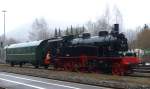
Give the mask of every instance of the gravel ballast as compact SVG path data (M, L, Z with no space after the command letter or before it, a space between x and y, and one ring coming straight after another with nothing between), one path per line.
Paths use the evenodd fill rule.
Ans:
M80 83L93 85L100 86L110 87L114 88L131 89L150 89L150 78L146 77L138 77L122 76L105 75L103 74L87 73L73 72L57 71L41 69L26 68L12 67L1 65L0 66L0 71L3 72L8 72L20 74L35 76L40 77L53 79L67 81L71 82L75 82Z

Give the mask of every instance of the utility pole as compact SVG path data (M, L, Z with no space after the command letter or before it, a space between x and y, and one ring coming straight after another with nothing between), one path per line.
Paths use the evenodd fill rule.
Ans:
M4 33L3 46L7 45L6 44L6 39L5 26L5 14L6 10L2 10L2 11L4 15Z
M3 46L3 58L2 62L5 63L6 61L6 52L5 48L6 44L6 39L5 26L5 14L6 10L2 10L2 11L4 15L4 33Z

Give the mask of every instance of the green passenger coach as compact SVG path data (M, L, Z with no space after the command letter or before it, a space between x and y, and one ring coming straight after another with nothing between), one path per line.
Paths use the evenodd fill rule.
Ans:
M28 42L25 43L13 44L7 47L6 48L6 62L11 64L11 66L17 65L19 64L21 68L22 66L22 65L26 63L30 63L36 67L37 69L40 66L48 67L48 64L44 64L44 59L46 56L47 51L48 53L48 49L47 46L48 48L47 41L49 40L42 40L38 41Z

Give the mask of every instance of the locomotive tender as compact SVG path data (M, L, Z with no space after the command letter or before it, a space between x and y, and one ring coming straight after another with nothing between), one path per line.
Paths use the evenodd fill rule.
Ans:
M139 63L139 59L137 57L124 55L123 53L128 50L128 47L127 40L124 35L125 34L119 33L119 25L115 24L113 29L110 33L106 31L100 31L98 36L92 36L88 33L84 33L81 37L76 37L73 35L66 36L59 38L53 38L45 40L30 42L25 43L13 44L11 45L6 48L6 62L11 64L11 66L18 64L21 66L25 63L29 63L33 64L37 69L40 66L44 66L46 69L49 65L53 65L55 69L61 69L71 71L78 71L99 72L104 72L111 73L115 75L123 75L126 73L131 72L131 66Z

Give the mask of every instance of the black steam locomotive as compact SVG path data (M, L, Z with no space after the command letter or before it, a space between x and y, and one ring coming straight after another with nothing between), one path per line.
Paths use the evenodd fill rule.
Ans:
M68 55L73 56L80 56L81 54L90 55L94 55L100 57L117 56L120 51L127 51L128 49L127 39L125 38L124 34L120 33L119 32L119 25L117 24L115 24L115 26L113 30L109 33L106 31L100 31L98 36L92 36L88 33L84 33L81 37L75 38L74 39L73 35L67 36L63 38L62 43L62 47L60 46L59 45L60 49L64 52L60 52L64 57L68 52ZM88 50L90 47L91 49L88 52ZM92 52L92 47L93 48L96 48L93 50ZM81 45L81 49L80 47ZM83 49L84 48L86 49ZM65 50L66 49L68 50ZM96 50L95 50L96 49L98 49Z

